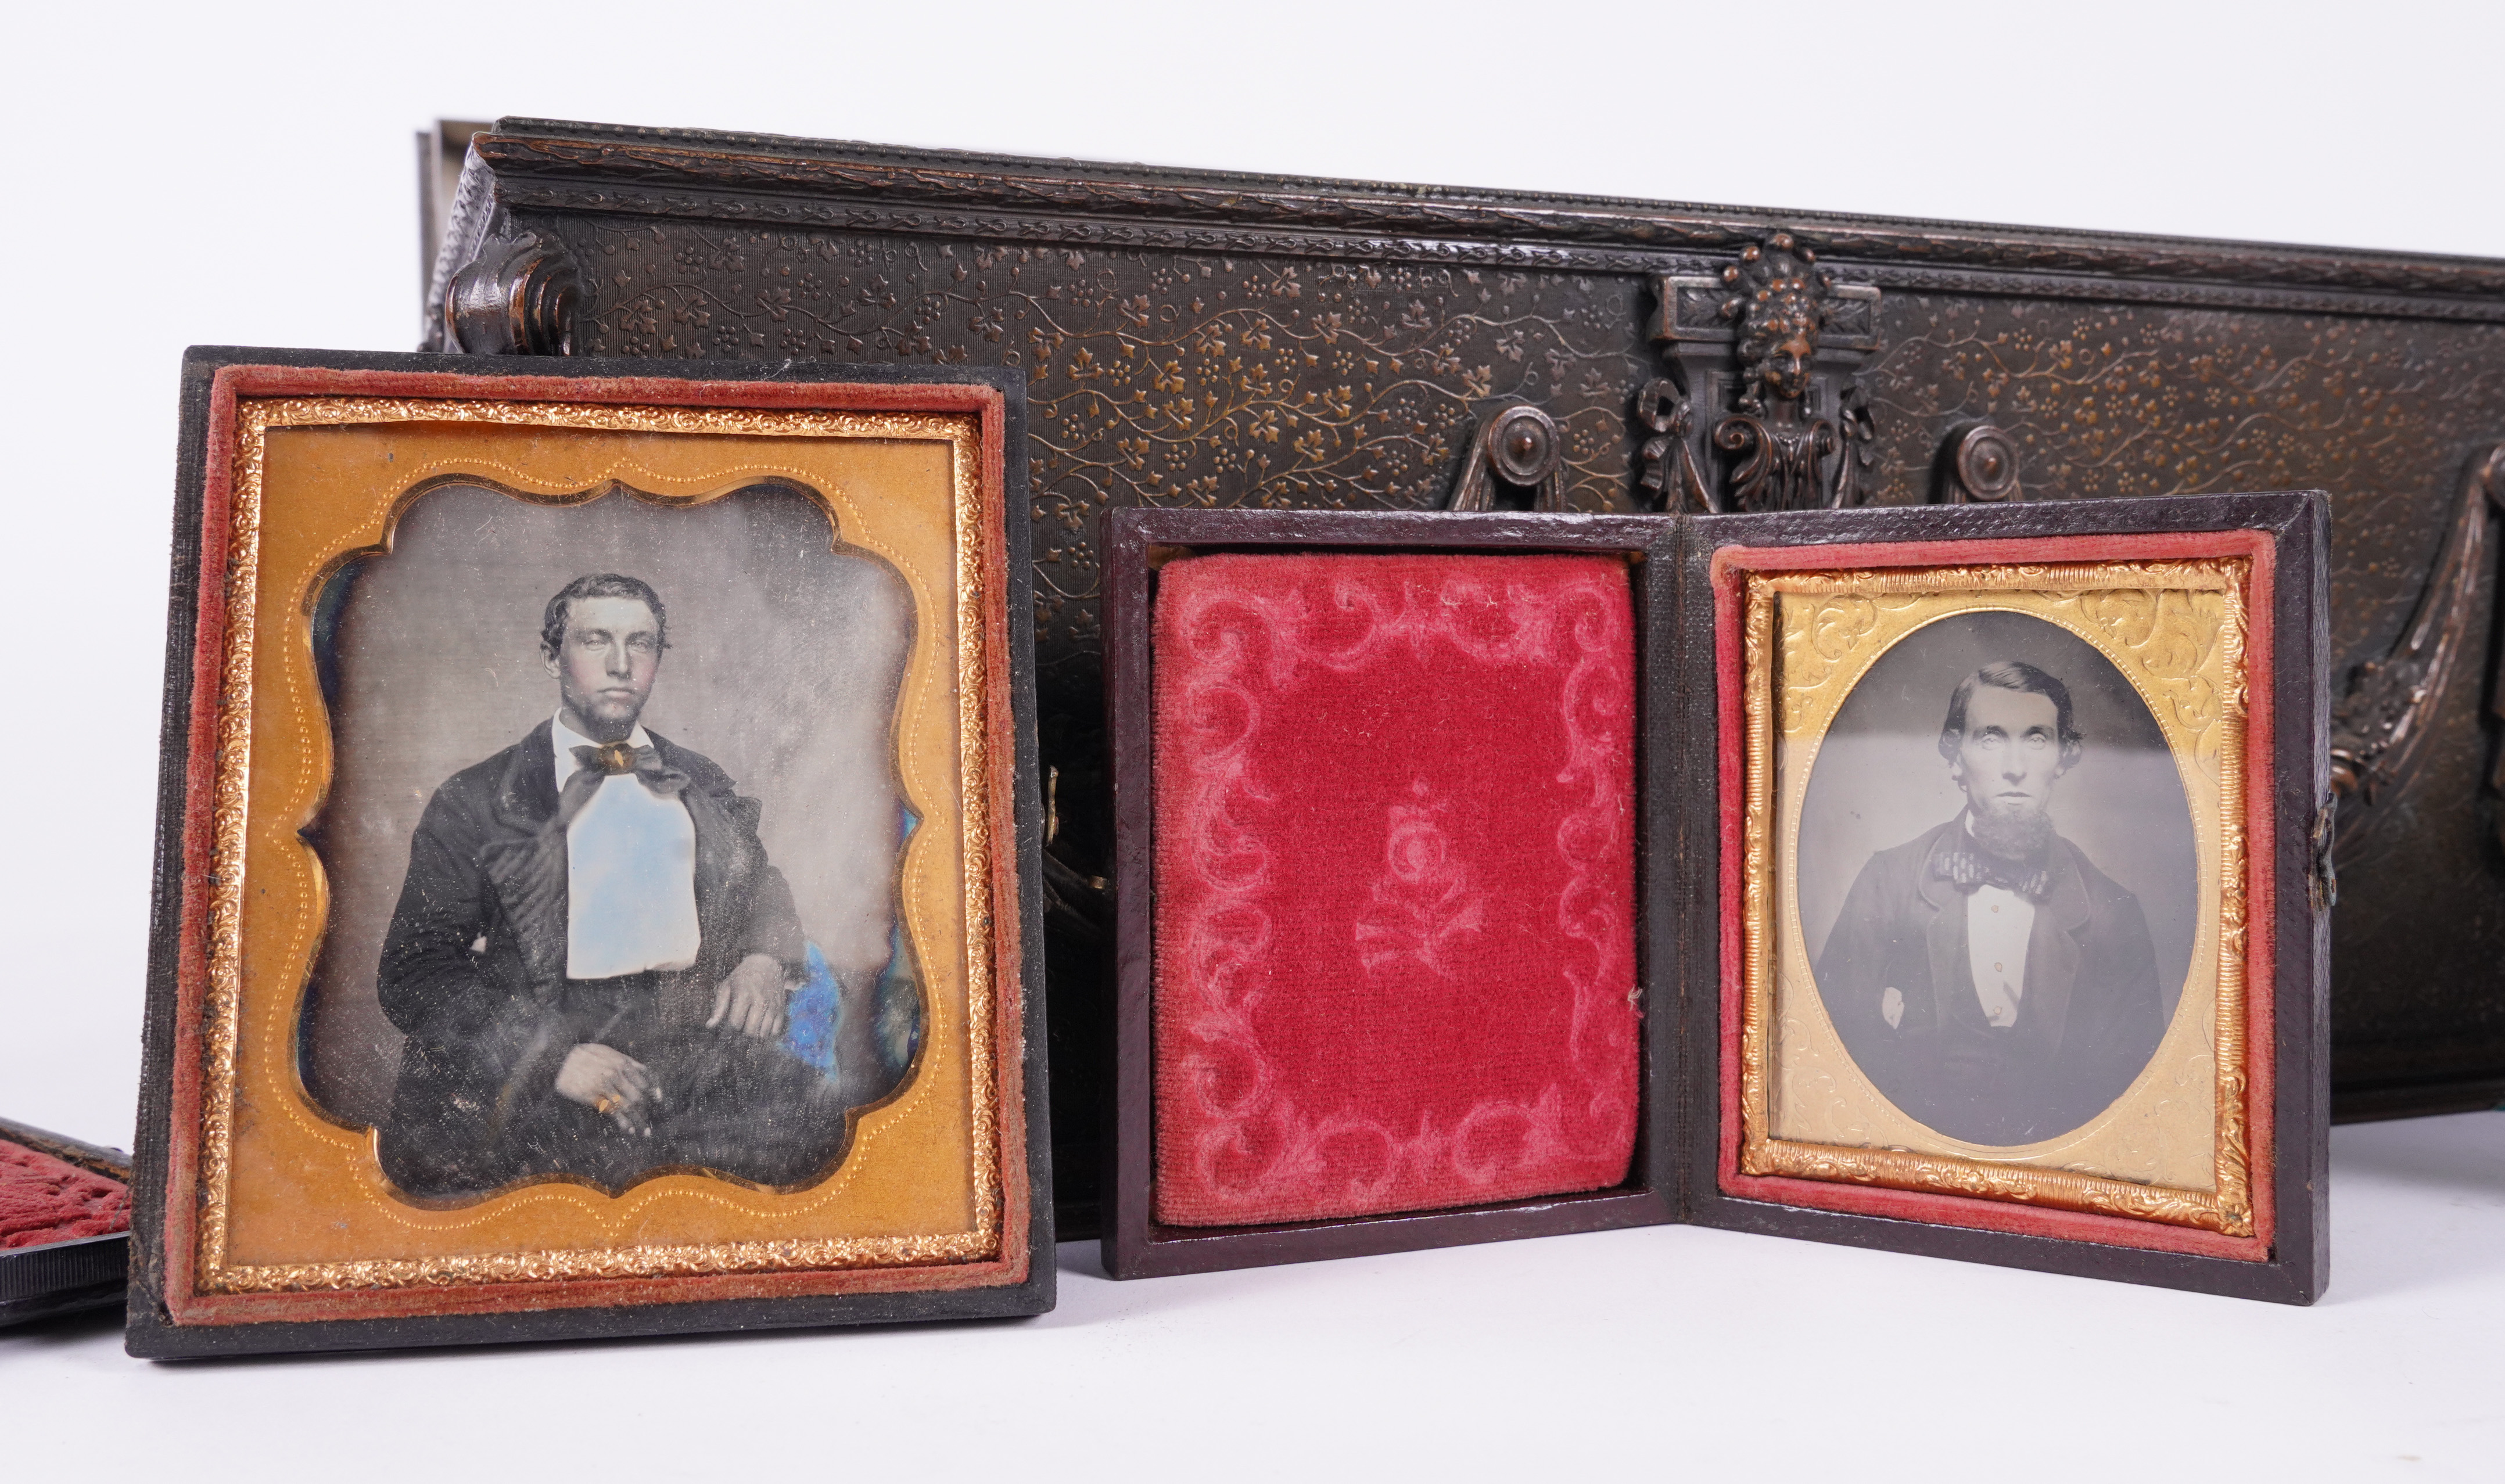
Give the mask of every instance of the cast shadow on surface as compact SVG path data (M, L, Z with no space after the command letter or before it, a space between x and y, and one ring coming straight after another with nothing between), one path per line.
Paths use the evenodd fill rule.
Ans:
M176 1370L204 1367L222 1370L362 1363L474 1362L482 1357L612 1354L654 1347L701 1347L723 1343L757 1344L872 1341L899 1334L1032 1327L1064 1327L1130 1316L1150 1307L1166 1312L1177 1305L1149 1300L1188 1300L1210 1297L1205 1285L1155 1283L1116 1285L1103 1275L1094 1242L1062 1244L1057 1263L1060 1306L1042 1316L916 1321L867 1325L732 1329L695 1333L516 1340L431 1346L169 1359L149 1363L132 1357L132 1362ZM117 1307L51 1318L0 1332L0 1351L86 1348L119 1334L123 1325L123 1311ZM1074 1288L1081 1301L1071 1305Z
M2345 1125L2333 1131L2331 1160L2333 1271L2326 1303L2375 1300L2405 1292L2493 1281L2505 1270L2505 1111Z
M1008 1329L1026 1326L1034 1317L1005 1316L769 1327L734 1327L688 1333L534 1338L366 1349L149 1359L131 1358L133 1362L170 1370L200 1368L217 1370L366 1363L453 1362L475 1364L489 1359L566 1355L602 1356L661 1347L699 1347L726 1343L745 1345L878 1341L880 1337L957 1330ZM117 1314L107 1327L118 1330L122 1324ZM67 1339L87 1338L84 1331Z
M1063 1328L1133 1319L1152 1315L1169 1317L1194 1309L1228 1303L1248 1283L1269 1289L1293 1288L1301 1275L1310 1275L1331 1263L1283 1264L1216 1272L1115 1281L1104 1271L1099 1241L1068 1241L1058 1244L1058 1303L1053 1311L1037 1319L1040 1327Z
M21 1355L49 1351L58 1352L74 1346L81 1346L109 1334L119 1334L124 1326L124 1309L119 1301L113 1305L49 1316L0 1329L0 1354L14 1353Z

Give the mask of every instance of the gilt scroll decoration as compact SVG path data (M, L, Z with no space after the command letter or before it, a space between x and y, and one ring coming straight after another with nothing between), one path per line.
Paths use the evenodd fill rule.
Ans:
M2135 1219L2245 1237L2255 1232L2256 1135L2249 1108L2245 730L2247 565L2241 557L2190 560L1750 574L1742 616L1741 996L1738 1046L1739 1173L2007 1200L2050 1209ZM2215 926L2208 934L2208 1041L2180 1042L2173 1053L2211 1079L2205 1155L2207 1187L2085 1165L1993 1157L1917 1127L1936 1148L1890 1139L1858 1144L1779 1128L1781 987L1789 974L1778 962L1804 951L1787 914L1782 795L1797 797L1777 777L1777 747L1812 751L1828 714L1790 716L1798 697L1848 689L1888 630L1919 623L1941 600L1992 602L2033 613L2099 643L2134 678L2179 758L2198 761L2213 780L2198 811L2209 820L2204 855ZM2131 1095L2151 1102L2165 1100L2154 1082ZM1785 618L1785 600L1808 604L1805 616Z

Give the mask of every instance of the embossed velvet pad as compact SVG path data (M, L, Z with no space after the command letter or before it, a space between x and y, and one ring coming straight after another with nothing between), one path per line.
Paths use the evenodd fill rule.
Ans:
M1450 1207L1612 1186L1627 1177L1639 1105L1634 944L1634 631L1628 569L1616 558L1565 555L1215 555L1173 561L1161 569L1154 621L1156 1219L1175 1225L1249 1224Z
M45 1152L0 1140L0 1251L113 1234L129 1228L129 1190L120 1182L85 1170Z

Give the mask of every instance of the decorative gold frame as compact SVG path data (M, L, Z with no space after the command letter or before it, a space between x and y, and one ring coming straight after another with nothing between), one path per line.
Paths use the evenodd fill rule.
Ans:
M1003 859L995 835L1008 827L1011 784L999 641L1001 550L987 526L985 468L997 469L1000 432L974 413L340 396L238 397L233 402L226 571L203 578L222 586L226 626L216 676L215 733L205 880L193 873L189 890L205 892L202 992L197 1022L197 1122L185 1129L179 1053L168 1228L169 1304L207 1319L248 1295L890 1268L907 1269L892 1284L856 1271L820 1291L934 1287L933 1265L997 1262L1023 1277L1005 1245L1001 1101L1016 1068L999 1066L995 929L1016 921L1014 863ZM239 1078L249 1058L241 1030L247 905L276 850L299 849L310 866L308 920L291 929L288 951L255 972L287 975L300 1004L328 907L321 864L291 819L270 823L254 811L255 745L293 749L277 796L303 796L308 819L329 787L328 719L306 716L300 696L275 719L256 713L256 686L270 626L289 655L310 654L310 605L320 579L354 550L371 548L356 522L341 522L306 591L263 591L266 454L273 430L417 423L485 425L631 433L832 439L946 445L950 463L953 640L947 676L955 690L955 874L962 887L961 919L941 933L905 915L928 963L935 951L962 966L963 1026L971 1129L971 1219L961 1230L915 1235L645 1242L362 1260L252 1263L229 1260ZM719 473L690 502L722 496L761 472L745 468ZM626 487L615 478L547 498L576 504ZM383 542L418 491L411 480L382 519ZM862 540L826 501L830 524L855 544ZM1022 1179L1014 1204L1022 1240L1026 1203ZM189 1211L194 1240L176 1245ZM908 690L925 660L908 663Z
M2244 784L2247 709L2247 559L2229 558L1754 573L1746 575L1743 619L1742 1015L1739 1039L1740 1172L1994 1200L2192 1227L2239 1238L2253 1234L2246 1045L2247 862ZM2217 649L2224 684L2217 687L2218 901L2212 1147L2214 1188L2205 1192L1943 1153L1796 1142L1775 1136L1770 1088L1776 1045L1777 869L1775 739L1779 728L1777 625L1782 597L1792 594L1840 596L1870 604L1906 603L1925 596L1972 593L1976 608L2007 607L2021 593L2090 604L2139 593L2150 615L2173 591L2221 595ZM2149 685L2148 668L2082 625L2064 625L2102 650L2137 687ZM1849 688L1862 672L1839 667L1820 682Z

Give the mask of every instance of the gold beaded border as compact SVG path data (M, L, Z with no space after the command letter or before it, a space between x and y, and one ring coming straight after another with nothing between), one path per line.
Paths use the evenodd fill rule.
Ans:
M2152 1220L2240 1236L2253 1234L2247 1101L2245 750L2248 692L2246 616L2247 559L2213 558L2179 561L1948 567L1749 575L1742 634L1744 691L1743 866L1743 1008L1740 1054L1740 1172L2010 1201L2061 1210ZM1950 1155L1809 1144L1773 1138L1768 1095L1773 1039L1774 626L1778 595L2036 591L2064 592L2115 588L2217 590L2226 595L2220 637L2225 675L2220 716L2221 910L2215 1043L2214 1192L2184 1190L2063 1171L2006 1165Z
M992 779L985 700L990 673L983 585L986 557L979 419L965 413L885 413L440 399L316 396L238 399L235 407L228 564L224 577L228 627L221 666L214 786L194 1291L230 1293L359 1290L927 1265L988 1259L1000 1254L1001 1187L994 1029ZM929 1236L684 1244L301 1264L229 1265L225 1261L234 1115L260 548L266 433L272 428L424 421L661 433L939 441L951 445L957 631L959 774L973 1162L973 1225L967 1231Z

